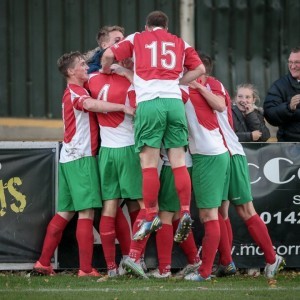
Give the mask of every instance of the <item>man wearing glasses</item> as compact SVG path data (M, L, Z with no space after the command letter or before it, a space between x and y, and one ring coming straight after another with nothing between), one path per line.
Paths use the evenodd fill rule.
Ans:
M291 49L290 55L288 61L288 65L289 73L280 78L273 83L268 91L267 95L264 102L264 112L266 120L273 126L278 126L277 138L279 142L300 142L300 65L300 46Z

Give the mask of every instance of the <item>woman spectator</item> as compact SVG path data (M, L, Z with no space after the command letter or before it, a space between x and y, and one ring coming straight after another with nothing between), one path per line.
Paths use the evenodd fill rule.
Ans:
M255 104L259 102L260 99L256 87L252 84L246 83L238 85L236 89L236 93L234 99L234 103L232 107L234 128L240 142L266 142L270 137L270 132L265 123L262 108L256 106Z

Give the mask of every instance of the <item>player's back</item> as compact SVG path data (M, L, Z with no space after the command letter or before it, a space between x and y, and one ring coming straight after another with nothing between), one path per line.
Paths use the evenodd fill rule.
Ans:
M178 79L183 70L185 47L184 41L180 38L160 28L154 28L154 31L145 31L139 34L136 34L134 40L135 66L137 75L145 80L158 79L174 80Z

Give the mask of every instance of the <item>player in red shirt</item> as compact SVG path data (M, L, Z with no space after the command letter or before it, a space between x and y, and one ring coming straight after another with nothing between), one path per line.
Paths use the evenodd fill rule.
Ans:
M102 276L92 266L93 244L94 240L93 235L93 230L94 208L101 208L102 204L100 192L98 167L97 166L96 156L98 151L98 124L95 114L87 111L84 107L84 103L91 98L87 90L83 86L88 79L87 71L88 67L82 54L78 52L71 52L63 55L58 61L58 67L61 73L65 76L67 83L62 102L62 110L64 125L64 138L62 148L60 154L58 184L58 211L49 223L43 245L41 256L34 266L34 270L39 273L47 275L56 275L50 263L55 250L60 242L64 229L73 216L78 212L78 218L76 231L76 235L79 251L79 262L80 268L77 276ZM98 109L104 111L127 111L126 105L107 103L103 101L98 104ZM133 109L127 112L133 115Z
M119 111L106 113L98 112L95 106L98 102L118 103L128 106L135 106L135 93L132 84L125 76L121 76L115 72L109 75L98 72L90 73L90 78L88 82L88 88L93 98L98 100L87 100L84 104L85 109L96 111L100 129L101 146L99 154L99 159L100 185L103 204L99 229L101 239L109 277L113 277L124 274L124 270L122 267L122 261L129 255L130 243L131 238L129 225L119 206L120 199L127 199L127 202L141 202L142 194L142 173L138 155L134 150L134 140L133 121L131 116ZM115 238L119 241L123 257L118 268L115 259ZM132 64L132 60L128 60ZM116 68L120 67L115 65Z
M65 76L67 83L62 102L62 110L64 125L64 138L62 148L60 153L59 174L58 211L48 225L41 255L39 259L34 266L34 270L45 275L54 275L50 261L61 239L64 230L69 221L71 220L77 211L79 215L77 223L76 234L79 250L80 269L77 276L100 276L99 272L92 268L93 240L93 228L94 208L98 208L102 207L97 166L96 156L98 148L98 132L97 121L94 114L84 110L83 105L83 101L89 97L88 93L83 87L84 82L88 79L87 70L88 68L82 55L78 52L72 52L63 55L58 61L58 67L61 73Z
M142 240L152 232L158 230L161 226L161 222L158 216L158 206L159 178L157 169L160 156L161 143L165 145L172 168L177 192L180 200L181 208L181 218L174 239L179 242L184 240L190 232L192 221L190 214L191 184L189 175L185 163L185 149L188 143L187 123L179 83L186 84L204 73L205 69L195 50L177 36L168 33L168 18L162 11L154 11L147 16L145 32L131 34L122 41L106 50L102 58L102 72L111 73L110 67L115 58L119 61L132 56L134 63L134 76L133 81L137 98L137 107L135 119L135 142L136 152L139 152L143 175L143 195L146 211L145 219L134 236L133 240ZM186 68L187 72L183 73Z

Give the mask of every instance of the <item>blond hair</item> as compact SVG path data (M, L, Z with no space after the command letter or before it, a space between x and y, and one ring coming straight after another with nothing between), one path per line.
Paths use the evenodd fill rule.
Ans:
M246 88L252 90L252 94L256 104L259 104L260 100L258 89L257 90L256 86L250 83L244 83L237 85L235 92L235 96L234 99L236 99L238 90L241 88Z
M102 43L108 41L109 37L109 33L114 31L118 31L122 33L124 36L125 32L125 29L122 27L115 25L111 26L105 26L101 28L100 29L96 37L96 40L100 48L102 49L101 46Z

